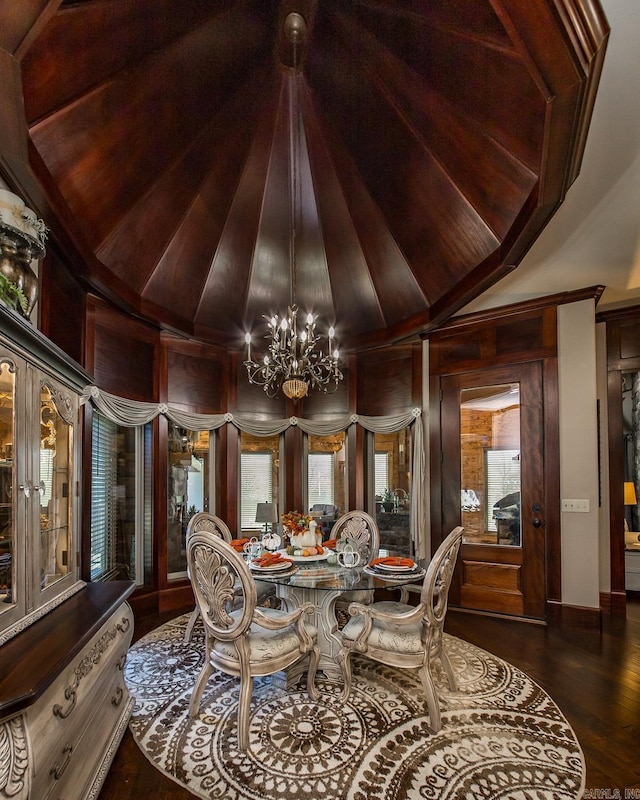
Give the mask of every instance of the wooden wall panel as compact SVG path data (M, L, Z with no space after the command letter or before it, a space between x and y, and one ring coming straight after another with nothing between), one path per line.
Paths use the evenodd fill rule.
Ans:
M198 413L223 413L227 411L227 376L229 355L223 350L167 337L163 339L163 347L166 351L166 394L167 402L173 405L178 405Z
M416 360L414 354L416 350L420 351L421 345L398 345L398 346L362 353L357 356L357 412L364 415L381 416L405 411L415 404L414 382L421 380L421 375L416 373L421 362Z
M41 268L40 328L47 337L78 363L84 365L85 359L84 343L86 293L55 253L50 250Z
M431 368L433 374L451 374L521 361L529 361L555 357L557 352L556 334L557 328L555 305L512 314L505 314L503 318L463 323L462 319L429 335L431 346Z
M132 399L152 402L158 400L158 387L156 377L156 353L159 347L159 332L91 297L89 304L87 327L87 369L93 373L96 385L102 389Z

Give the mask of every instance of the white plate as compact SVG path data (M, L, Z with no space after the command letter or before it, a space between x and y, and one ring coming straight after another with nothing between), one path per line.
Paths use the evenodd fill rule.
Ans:
M319 555L307 556L301 556L291 555L287 554L285 550L278 551L284 556L292 561L296 563L308 563L318 561L326 560L328 557L331 551L327 552L326 548L323 553Z
M408 578L412 580L418 580L424 577L427 572L421 568L416 571L385 572L377 569L374 567L364 566L364 572L380 580L387 581L406 581Z
M414 571L418 569L418 565L414 563L412 566L406 566L398 565L398 566L379 563L379 564L372 565L375 569L392 572L407 572Z
M288 561L284 561L269 565L270 566L262 566L255 564L251 561L249 563L250 568L256 571L261 572L274 572L292 568L290 560Z

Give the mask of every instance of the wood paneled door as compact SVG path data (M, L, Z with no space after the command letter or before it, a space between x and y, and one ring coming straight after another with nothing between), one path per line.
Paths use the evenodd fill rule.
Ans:
M544 407L541 362L530 362L441 377L441 444L442 488L441 497L443 530L462 524L465 531L455 578L450 594L451 604L467 608L540 619L545 617L546 596L545 577Z

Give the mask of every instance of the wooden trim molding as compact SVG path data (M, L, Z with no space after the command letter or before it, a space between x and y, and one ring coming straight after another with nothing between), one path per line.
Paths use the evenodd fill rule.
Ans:
M602 624L602 608L582 607L559 603L555 601L547 601L547 620L550 625L564 626L594 630L601 630Z

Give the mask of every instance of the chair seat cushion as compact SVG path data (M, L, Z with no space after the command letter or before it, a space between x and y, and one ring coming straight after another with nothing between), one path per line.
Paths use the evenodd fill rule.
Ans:
M393 622L387 623L374 619L368 642L369 646L379 649L400 653L417 654L424 652L424 646L421 640L422 625L419 621L410 625L399 625ZM364 624L364 619L362 615L355 615L345 626L342 631L343 638L354 642L362 631ZM372 608L387 613L403 614L414 610L413 606L391 601L382 601L372 604Z
M267 661L273 658L299 651L301 645L294 624L278 630L270 630L252 623L247 633L251 662ZM216 640L212 649L230 659L237 659L237 652L233 642L222 641ZM260 610L266 615L273 617L287 616L285 612L268 608ZM317 636L317 629L310 624L305 623L305 629L314 640ZM241 610L234 610L230 615L235 618L241 614Z

